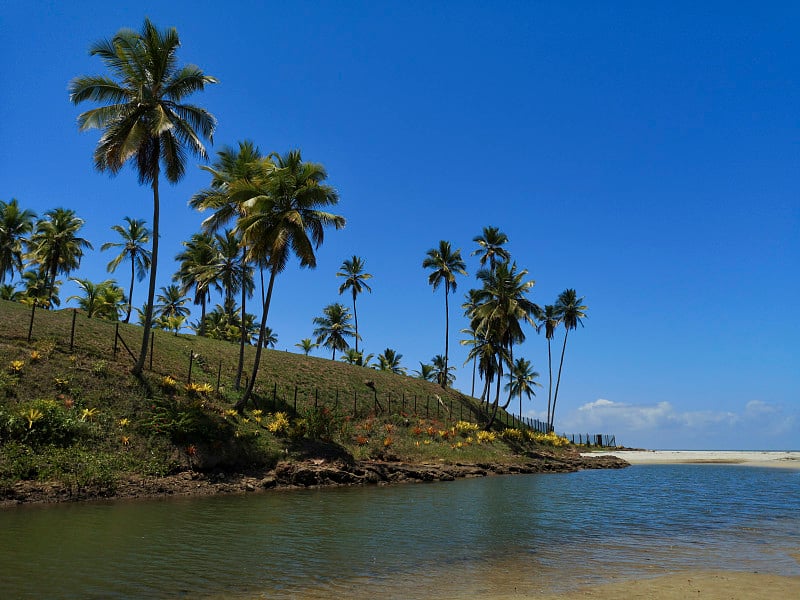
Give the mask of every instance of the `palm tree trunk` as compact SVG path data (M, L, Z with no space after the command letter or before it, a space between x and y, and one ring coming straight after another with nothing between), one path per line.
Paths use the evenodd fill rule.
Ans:
M447 389L448 370L449 336L449 304L448 299L449 283L445 281L445 296L446 318L445 348L444 363L444 377L442 378L441 387Z
M513 342L509 342L509 350L510 364L509 362L510 373L513 377ZM504 406L502 407L504 410L508 408L513 398L513 394L512 389L514 388L509 388L509 396Z
M567 342L568 334L569 329L566 329L565 334L562 350L557 379L557 383L553 400L552 411L549 424L549 429L553 431L555 409L558 395L560 380L563 364L565 350Z
M152 246L151 255L151 265L147 304L145 310L144 329L142 337L142 343L138 359L133 369L132 373L137 377L141 375L143 371L148 349L150 333L152 322L156 284L159 238L159 219L160 215L158 179L159 177L158 167L157 166L152 186L154 207L153 208Z
M493 409L491 417L486 427L486 431L489 431L496 417L498 411L499 405L500 388L502 377L502 365L501 358L498 362L498 368L495 400L493 404Z
M472 381L471 395L474 399L475 386L476 370L476 363L477 357L473 357Z
M205 328L206 312L207 294L206 290L204 290L201 297L201 317L199 333L201 337L205 337Z
M241 316L241 329L239 353L236 378L234 388L238 391L240 387L244 361L244 347L247 334L245 324L245 320L246 314L245 310L246 304L246 284L245 280L246 276L245 272L246 268L246 247L243 247L242 252L242 293Z
M552 388L552 369L551 346L551 339L547 337L548 347L548 369L549 373L548 386L548 397L547 414L546 421L549 425L550 420L551 410Z
M353 302L354 312L355 334L355 351L358 352L358 342L359 338L358 329L358 321L356 307L356 295L355 288L353 288Z
M130 318L132 311L132 298L134 285L135 275L135 269L134 258L135 257L131 256L131 280L129 288L129 294L127 311L124 323L129 323Z
M271 300L275 278L277 274L277 270L274 266L271 270L267 294L265 299L256 350L252 375L244 394L240 400L236 403L234 408L239 412L243 411L253 391L260 364L261 352Z

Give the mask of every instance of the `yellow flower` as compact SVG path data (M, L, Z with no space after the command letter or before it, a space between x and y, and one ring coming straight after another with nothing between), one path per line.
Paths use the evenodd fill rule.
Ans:
M37 350L33 350L32 352L31 350L30 356L31 362L38 362L41 358L41 354Z
M121 441L124 446L128 446L130 441L129 437L127 436L122 436L121 439Z
M34 423L44 417L43 413L37 409L31 408L22 415L28 422L28 429L31 430Z
M93 421L95 416L100 413L97 408L88 408L82 410L80 420L84 423L86 420Z
M121 427L126 427L130 422L128 418L123 418L118 421L118 425Z
M14 360L16 361L11 361L9 367L9 371L13 374L17 374L21 373L23 368L25 364L24 361L18 360Z

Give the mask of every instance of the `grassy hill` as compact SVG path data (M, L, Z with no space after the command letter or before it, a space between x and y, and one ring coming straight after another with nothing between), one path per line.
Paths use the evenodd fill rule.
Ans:
M36 309L31 330L31 307L0 300L0 492L23 480L56 481L77 491L85 488L113 490L121 475L161 476L185 470L243 471L274 466L280 460L320 455L359 459L371 458L420 462L510 463L519 460L519 455L537 447L562 443L558 438L534 436L513 428L513 418L502 412L493 432L481 431L487 417L477 400L425 381L324 359L269 349L264 352L254 402L242 416L231 409L240 394L233 388L239 345L190 335L155 332L152 366L140 380L129 375L133 362L123 342L135 353L142 339L140 327L87 318L74 310L52 311ZM255 349L247 346L245 374L249 374Z

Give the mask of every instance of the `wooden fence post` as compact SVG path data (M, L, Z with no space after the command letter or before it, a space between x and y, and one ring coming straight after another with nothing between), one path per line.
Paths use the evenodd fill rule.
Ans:
M34 299L32 305L31 315L30 320L27 338L28 343L29 342L31 341L33 325L34 323L34 319L36 304L36 299Z
M114 346L113 351L113 355L114 359L116 359L118 348L118 340L119 336L118 332L119 328L119 324L117 321L115 324Z
M189 365L188 372L187 385L192 383L191 382L192 373L193 361L193 352L190 348L189 355Z
M74 346L74 339L76 319L77 310L73 308L71 327L70 346L70 350L73 350Z
M219 391L221 375L222 364L222 360L219 361L218 373L216 383L216 392L218 393ZM151 353L151 359L152 357L152 351Z

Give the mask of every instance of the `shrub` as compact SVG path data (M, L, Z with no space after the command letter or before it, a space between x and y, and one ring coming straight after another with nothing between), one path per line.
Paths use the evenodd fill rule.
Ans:
M478 430L479 428L478 424L473 423L465 421L458 421L455 426L458 432L465 437Z
M281 412L277 412L271 416L270 420L267 425L267 429L272 433L278 435L285 435L289 432L290 424L286 413Z
M45 445L68 446L81 437L90 433L86 426L71 413L51 400L38 400L27 404L21 408L17 414L8 413L0 409L0 443L14 440L32 445Z
M502 431L501 436L503 438L517 441L521 441L523 438L523 433L520 429L512 428L507 428Z

